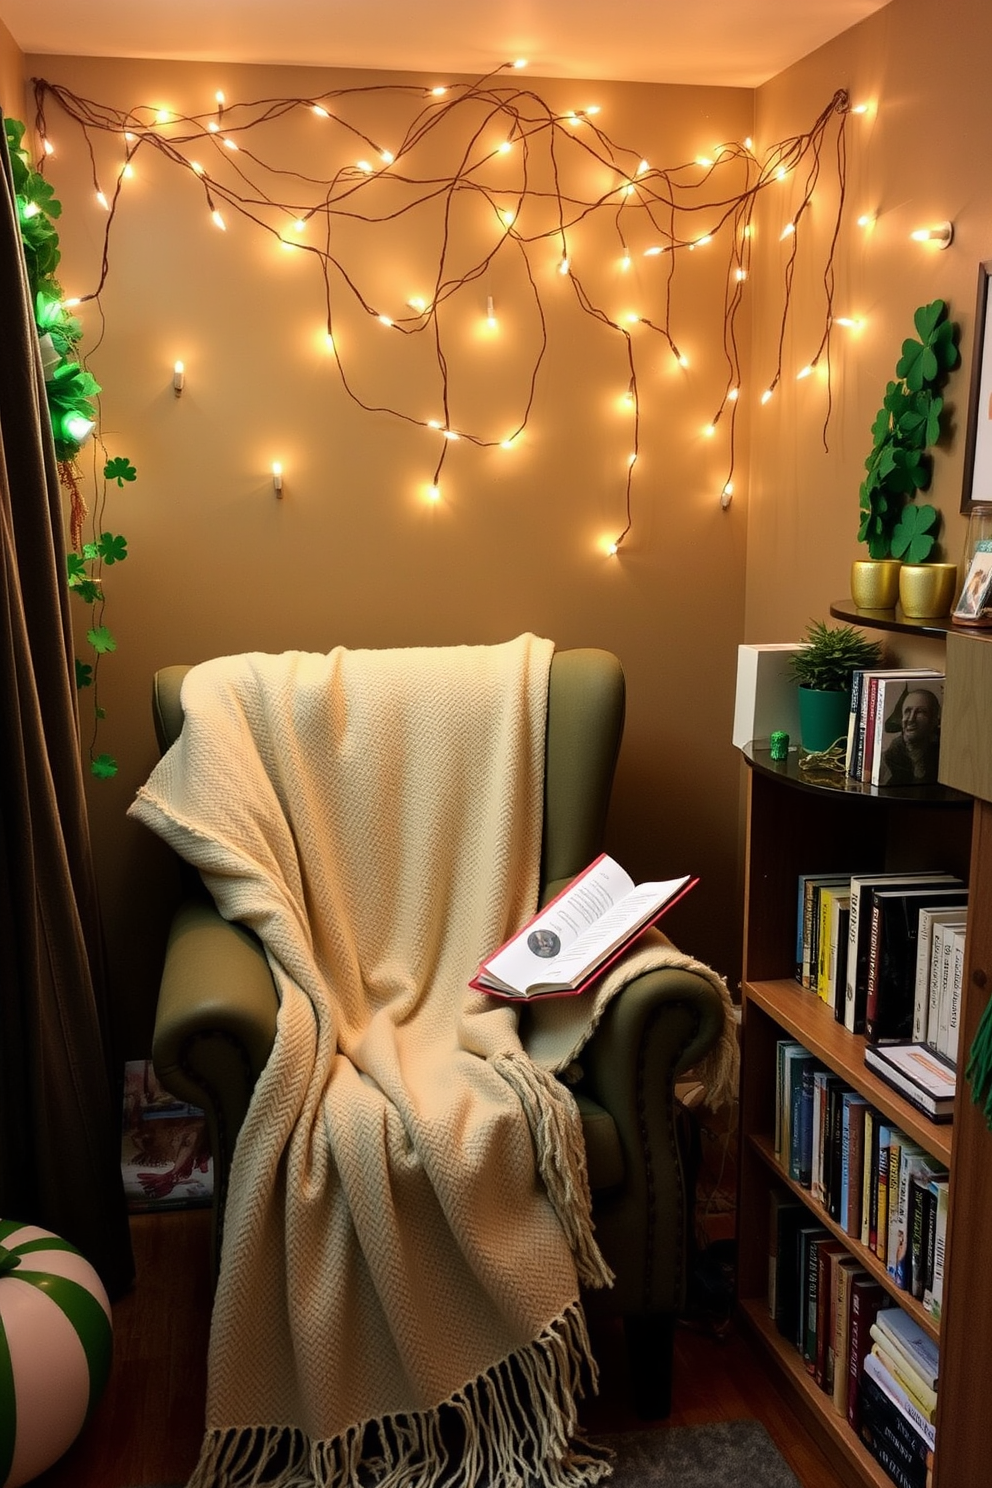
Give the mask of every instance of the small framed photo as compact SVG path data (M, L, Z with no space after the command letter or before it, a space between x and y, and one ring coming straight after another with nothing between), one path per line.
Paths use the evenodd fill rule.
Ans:
M987 623L992 617L986 615L992 591L992 551L979 551L974 554L968 569L961 592L953 612L953 619L965 623Z
M992 314L988 308L992 296L992 261L980 264L974 335L974 344L964 460L964 476L960 509L968 514L977 503L992 501Z

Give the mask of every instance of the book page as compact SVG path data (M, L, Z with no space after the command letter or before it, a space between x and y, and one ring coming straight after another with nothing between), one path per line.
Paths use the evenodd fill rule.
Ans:
M563 958L585 933L606 915L634 886L628 874L611 858L605 857L596 863L485 964L485 971L521 990L537 980L559 980L559 969Z

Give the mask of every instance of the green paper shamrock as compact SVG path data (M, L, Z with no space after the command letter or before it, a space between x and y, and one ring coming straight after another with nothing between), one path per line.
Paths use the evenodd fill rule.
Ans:
M75 672L76 686L78 690L91 686L93 682L93 669L92 665L80 662L78 658L75 658Z
M109 459L104 468L104 477L110 480L116 480L120 488L124 486L125 481L132 482L136 479L136 470L126 457L117 457Z
M106 626L93 627L87 631L87 639L97 653L102 654L115 651L117 643L112 634Z
M93 775L100 779L106 779L113 778L118 772L118 764L110 755L103 753L91 760L90 770Z
M99 539L98 547L99 555L108 566L125 560L127 556L127 546L126 539L122 536L104 532Z
M919 564L926 561L934 547L939 513L931 505L917 506L907 504L902 510L899 521L892 533L891 546L892 556L913 564Z

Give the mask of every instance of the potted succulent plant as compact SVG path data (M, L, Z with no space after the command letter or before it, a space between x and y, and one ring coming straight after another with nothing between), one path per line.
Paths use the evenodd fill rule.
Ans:
M904 340L894 379L887 384L884 399L872 426L873 445L865 463L866 475L860 486L860 522L857 540L867 545L869 558L854 563L851 582L853 600L859 608L890 608L899 592L906 613L941 613L935 609L913 609L913 587L921 582L902 573L902 565L942 570L936 576L948 590L946 611L953 593L956 571L953 565L931 565L941 515L932 505L915 503L916 492L929 488L933 463L928 451L940 439L944 402L939 390L959 359L957 325L948 319L946 302L939 299L918 308L913 318L917 336Z
M802 646L792 657L791 670L799 685L799 711L801 744L806 751L825 752L841 740L846 741L853 672L858 669L878 665L882 654L881 645L850 625L830 627L824 622L811 620L807 627Z

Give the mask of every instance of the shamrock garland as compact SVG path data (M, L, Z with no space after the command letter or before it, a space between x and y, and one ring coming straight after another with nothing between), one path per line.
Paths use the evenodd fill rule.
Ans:
M76 687L94 689L94 733L105 715L98 702L96 685L100 657L116 650L116 639L103 621L104 598L101 570L127 559L126 538L105 530L93 541L82 540L86 507L80 487L81 474L76 457L99 423L95 401L102 388L81 364L77 352L83 329L65 305L56 273L61 256L55 225L62 209L51 185L32 166L22 143L25 127L21 121L5 119L5 136L12 169L17 212L45 377L46 396L61 484L70 498L69 528L71 548L66 557L68 587L91 611L91 624L85 635L96 657L92 663L75 659ZM120 488L136 479L136 468L124 457L107 458L103 470L104 481L115 481ZM90 742L90 770L95 777L105 780L117 774L117 762L107 753L96 754Z
M905 339L896 369L896 380L888 383L882 405L872 425L873 448L865 462L867 474L860 488L861 520L857 539L867 544L871 559L894 557L913 563L924 563L934 548L940 513L932 506L911 504L916 493L929 487L932 465L927 450L940 439L943 399L937 390L959 361L957 325L948 319L946 302L939 299L916 309L913 322L919 339Z

